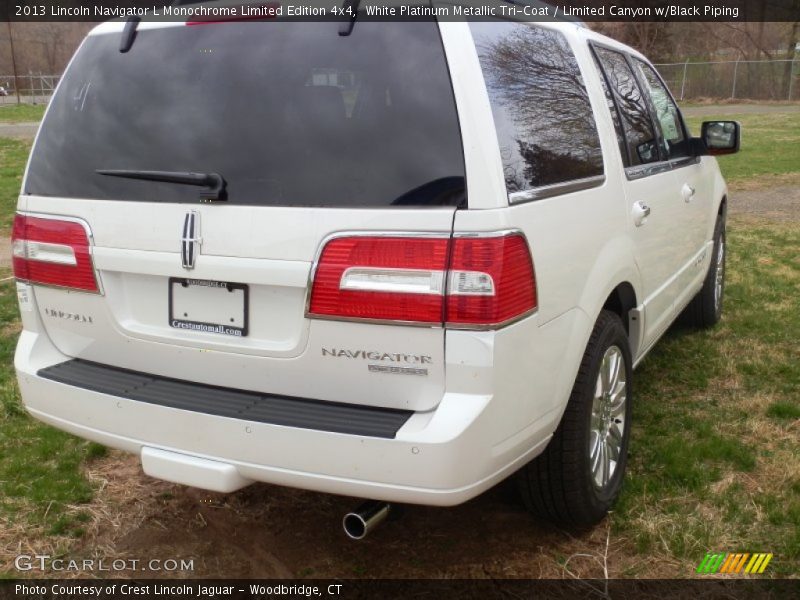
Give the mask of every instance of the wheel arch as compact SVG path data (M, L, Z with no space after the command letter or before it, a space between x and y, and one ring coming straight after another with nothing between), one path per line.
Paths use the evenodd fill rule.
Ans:
M584 286L579 305L589 318L592 327L603 309L607 309L619 316L628 334L631 353L636 358L639 349L642 324L640 311L636 309L643 298L641 291L641 276L635 258L635 251L632 241L624 236L617 236L606 244L598 255ZM590 332L587 331L584 342L588 342Z
M721 217L724 221L727 217L728 199L728 190L727 185L719 169L718 164L714 161L707 161L713 163L713 167L705 167L713 172L707 174L713 178L710 188L708 198L709 202L706 238L708 241L712 238L717 218ZM702 164L705 166L705 159L713 159L713 157L703 157L704 160Z
M727 217L727 194L724 194L721 199L718 206L717 215L723 218L725 221Z
M633 313L630 311L635 311L638 305L636 292L630 281L622 281L609 293L603 305L601 310L607 310L615 314L620 317L629 339L629 346L632 356L636 357L640 341L640 318L638 311Z

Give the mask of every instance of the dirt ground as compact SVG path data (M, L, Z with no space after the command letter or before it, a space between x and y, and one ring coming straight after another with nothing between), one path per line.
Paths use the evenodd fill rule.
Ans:
M742 183L735 182L730 185L729 196L729 215L762 218L773 220L800 220L800 175L795 174L776 176L761 176L749 179Z
M573 554L565 568L578 575L604 577L604 556L613 556L608 574L617 574L648 559L619 555L619 543L609 539L606 524L577 538L533 521L517 500L514 487L507 482L465 505L447 509L412 506L397 507L396 515L365 540L356 543L345 537L340 525L342 516L359 500L257 484L233 494L216 494L155 481L143 476L136 458L115 453L89 467L89 476L102 483L91 533L69 556L103 556L111 558L159 558L194 559L194 571L177 574L186 577L293 577L462 578L557 577L569 576L562 563Z

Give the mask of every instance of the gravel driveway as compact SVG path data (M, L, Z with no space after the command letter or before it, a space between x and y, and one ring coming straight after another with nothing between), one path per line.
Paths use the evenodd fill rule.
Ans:
M752 215L780 221L793 221L800 220L800 186L780 186L776 187L766 187L757 190L733 191L729 193L729 215Z
M21 122L19 123L0 123L0 137L21 138L30 139L32 140L35 136L39 126L39 122Z

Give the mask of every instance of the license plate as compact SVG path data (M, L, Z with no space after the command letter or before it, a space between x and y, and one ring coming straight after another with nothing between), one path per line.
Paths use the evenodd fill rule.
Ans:
M248 336L248 286L244 284L182 278L169 278L169 323L171 327L184 330L220 334L238 337Z

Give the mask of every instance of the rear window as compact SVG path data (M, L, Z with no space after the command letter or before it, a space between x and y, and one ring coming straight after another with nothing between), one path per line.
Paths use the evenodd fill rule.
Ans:
M129 53L119 53L120 33L89 36L67 72L43 124L30 164L26 191L32 194L75 198L178 202L197 202L203 189L184 184L137 180L97 174L96 169L216 173L225 178L229 203L252 205L358 207L459 205L465 194L463 152L452 89L437 26L432 22L396 23L358 21L349 37L338 36L338 23L299 23L277 21L170 27L139 31Z

